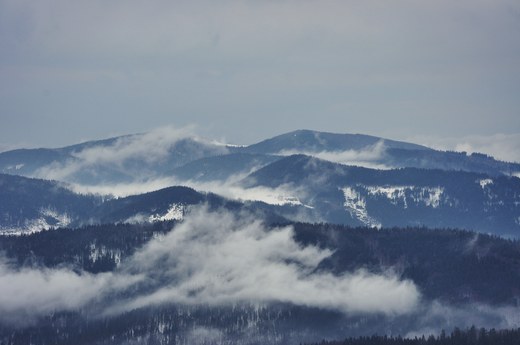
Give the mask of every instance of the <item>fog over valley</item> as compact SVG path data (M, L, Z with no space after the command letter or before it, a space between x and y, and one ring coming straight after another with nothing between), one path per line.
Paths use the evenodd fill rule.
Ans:
M517 345L520 341L520 85L520 2L512 0L408 1L299 0L259 1L135 1L0 0L0 289L0 345L447 345Z

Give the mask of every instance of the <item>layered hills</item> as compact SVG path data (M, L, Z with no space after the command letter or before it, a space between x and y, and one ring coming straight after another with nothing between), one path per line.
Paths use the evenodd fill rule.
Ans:
M519 163L498 161L488 155L439 151L424 146L365 135L324 133L302 129L247 146L227 145L168 129L96 141L55 149L23 149L0 153L0 342L10 344L302 344L379 334L409 338L453 329L474 327L501 328L519 327L520 275L520 192Z
M1 186L4 212L0 224L3 233L20 233L59 226L77 226L110 222L136 222L179 217L187 205L205 203L209 194L221 195L225 200L249 204L291 221L325 222L355 226L383 227L402 226L422 226L440 228L460 228L516 238L520 232L520 180L516 175L520 170L520 164L498 161L486 155L438 151L419 145L359 134L337 134L301 130L281 135L249 146L225 145L197 137L160 131L84 143L57 149L16 150L0 153L0 170L4 172ZM134 194L133 199L144 198L149 201L116 212L116 205L126 205L130 201L117 198ZM190 187L200 193L196 203L186 190L172 186ZM46 182L41 179L52 179L56 182ZM170 189L149 193L164 188Z

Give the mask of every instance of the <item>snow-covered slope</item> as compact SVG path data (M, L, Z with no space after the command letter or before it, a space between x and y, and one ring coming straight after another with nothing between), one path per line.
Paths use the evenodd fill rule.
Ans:
M485 155L437 151L418 145L363 135L337 134L308 131L297 131L281 135L250 146L234 146L221 144L168 129L147 133L85 143L58 149L18 150L0 153L0 169L15 174L38 176L76 183L74 191L93 191L130 190L123 195L137 194L176 185L191 186L191 191L178 189L172 194L157 192L110 200L100 197L74 194L56 183L17 182L13 184L6 182L0 216L0 231L4 233L32 232L48 228L103 222L148 222L182 219L188 205L203 203L208 198L192 189L221 195L225 198L268 210L281 217L312 222L328 222L375 227L404 226L456 227L517 237L520 232L520 180L514 175L520 168L519 164L499 162ZM177 192L190 198L190 202L174 199ZM13 182L14 176L3 175L4 180ZM371 169L347 165L368 165ZM307 154L291 155L294 151Z
M75 194L57 182L0 174L0 235L17 235L33 233L61 227L76 227L91 224L122 223L150 223L175 220L182 220L189 207L195 205L206 205L210 207L231 207L240 208L241 204L228 201L215 195L202 194L188 187L171 187L149 193L121 198L108 199L101 196Z
M454 171L431 170L410 168L391 170L379 170L341 165L302 155L295 155L277 161L248 176L242 183L246 188L261 187L275 189L281 186L290 191L304 204L312 208L312 212L302 211L305 217L315 217L315 221L321 221L373 227L405 226L454 227L511 236L520 236L520 228L518 220L520 216L520 179L509 176L490 177L482 174Z

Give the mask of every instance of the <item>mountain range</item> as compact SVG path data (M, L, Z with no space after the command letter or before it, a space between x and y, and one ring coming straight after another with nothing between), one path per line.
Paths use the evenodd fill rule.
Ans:
M22 233L62 226L74 227L99 223L153 221L180 218L189 205L207 203L210 194L220 204L232 202L292 221L325 222L355 226L384 227L426 226L433 228L460 228L509 237L518 237L520 233L520 179L516 176L520 171L520 164L498 161L486 155L439 151L415 144L356 134L337 134L301 130L282 135L247 146L225 145L197 137L163 132L153 132L84 143L57 149L35 149L17 150L0 153L2 214L0 225L2 233ZM110 193L117 195L119 189L136 196L115 199ZM144 202L134 202L130 200L148 200ZM187 186L191 189L171 186Z
M293 154L304 154L344 164L376 167L388 169L410 167L429 169L454 170L485 173L492 176L520 174L520 164L500 161L484 154L474 153L469 155L464 152L439 151L419 145L360 134L336 134L305 130L298 130L246 146L226 145L194 136L158 131L83 143L56 149L19 149L0 153L0 172L39 178L57 177L61 180L85 184L97 184L105 182L118 183L140 178L147 178L170 175L173 170L200 159L199 165L205 165L205 159L214 157L240 153L254 156L248 158L242 155L243 162L236 161L238 171L247 167L246 160L250 163L256 159L257 166L271 162L273 158L268 156L285 156ZM226 178L237 171L229 169L229 174L220 176Z
M411 340L415 335L442 334L453 329L455 341L458 327L470 329L469 337L477 327L502 328L519 327L520 291L520 164L513 162L502 162L484 154L440 151L419 145L359 134L338 134L299 130L246 146L228 145L169 129L88 142L57 149L22 149L0 153L0 344L188 344L271 345L313 343L378 334Z

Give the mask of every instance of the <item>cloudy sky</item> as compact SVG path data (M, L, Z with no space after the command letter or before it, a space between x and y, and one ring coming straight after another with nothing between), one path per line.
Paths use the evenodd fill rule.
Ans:
M513 0L414 1L410 0L379 1L365 0L318 1L302 0L229 1L47 0L0 0L0 148L19 146L60 146L84 140L145 131L166 125L183 126L193 124L200 135L229 142L245 144L288 131L303 128L339 132L358 132L398 139L413 139L434 145L467 148L477 144L484 148L500 139L510 147L519 148L520 142L520 2Z

